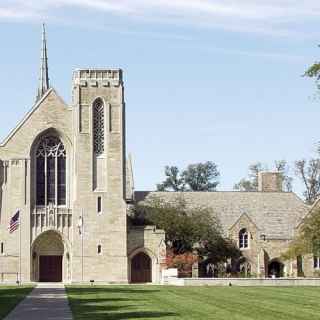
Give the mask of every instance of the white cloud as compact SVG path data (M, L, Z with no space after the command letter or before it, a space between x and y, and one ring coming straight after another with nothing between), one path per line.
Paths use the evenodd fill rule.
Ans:
M292 27L298 23L307 23L320 18L320 0L314 0L195 0L2 0L0 4L0 18L22 19L44 15L49 16L55 16L56 10L66 8L73 9L73 14L70 9L68 15L76 16L78 10L87 10L89 15L95 12L124 16L128 16L132 19L139 19L144 21L160 23L176 23L194 26L216 27L243 32L250 32L280 34L287 34L291 32Z
M33 12L23 12L19 10L17 10L13 8L1 8L0 6L0 19L14 20L36 18L36 14Z

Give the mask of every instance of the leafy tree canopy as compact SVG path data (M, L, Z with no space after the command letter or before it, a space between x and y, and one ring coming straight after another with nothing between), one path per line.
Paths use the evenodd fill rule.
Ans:
M211 257L216 261L224 261L228 258L239 256L239 251L236 246L232 241L223 239L222 234L222 230L219 219L210 208L202 207L193 207L187 206L186 200L182 197L173 203L158 199L149 200L142 204L136 205L133 210L133 218L132 220L134 224L143 225L151 224L155 225L159 228L165 230L166 234L166 242L167 248L175 254L181 254L195 252L202 257Z
M166 179L161 183L157 185L157 190L160 191L216 191L217 186L219 183L219 179L220 175L217 166L213 161L208 161L204 163L191 164L185 169L181 173L177 166L165 166L165 173Z
M174 166L166 166L165 169L165 174L166 178L163 182L163 183L157 185L157 190L160 191L185 191L186 185L185 187L185 182L182 176L179 171L178 167Z
M320 78L320 62L316 62L308 68L304 74L304 76L310 77L311 78L315 78L318 89L320 89L320 82L319 84Z
M298 235L295 238L290 245L288 250L283 256L284 259L293 259L300 255L311 254L318 256L320 256L320 210L318 209L306 217L300 227Z

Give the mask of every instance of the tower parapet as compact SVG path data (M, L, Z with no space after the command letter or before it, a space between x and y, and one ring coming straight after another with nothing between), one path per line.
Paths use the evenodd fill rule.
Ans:
M78 85L82 87L117 87L123 84L123 78L121 69L76 69L73 74L73 81L74 85Z

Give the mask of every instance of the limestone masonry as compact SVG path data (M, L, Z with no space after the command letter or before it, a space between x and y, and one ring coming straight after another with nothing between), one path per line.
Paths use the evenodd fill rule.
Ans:
M127 213L129 204L157 197L172 201L182 195L190 206L203 205L211 207L221 220L225 235L234 239L238 244L247 260L241 271L259 276L296 276L300 274L311 276L317 274L317 266L312 257L304 257L284 263L280 259L281 252L287 248L302 220L310 210L295 194L282 192L281 181L276 173L262 173L259 178L259 192L231 192L165 193L134 191L133 176L130 158L126 157L124 82L122 69L79 69L73 72L71 105L66 104L49 84L46 40L44 31L39 90L36 103L30 111L0 145L0 282L20 280L24 282L34 281L97 282L119 283L138 282L160 282L161 269L165 267L165 232L152 226L134 227L128 224ZM11 233L7 230L10 220L17 212L19 217L19 228Z

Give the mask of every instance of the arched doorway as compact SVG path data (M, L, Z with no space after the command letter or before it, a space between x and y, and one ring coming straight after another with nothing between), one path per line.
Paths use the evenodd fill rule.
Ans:
M268 265L268 277L277 277L275 278L283 277L284 265L277 259L273 260L271 260Z
M64 246L62 238L60 234L56 231L50 230L39 235L34 242L32 249L32 261L33 277L34 281L47 282L61 282L63 279L63 266Z
M145 253L143 252L138 252L131 260L131 283L145 283L152 282L152 261L150 257Z

